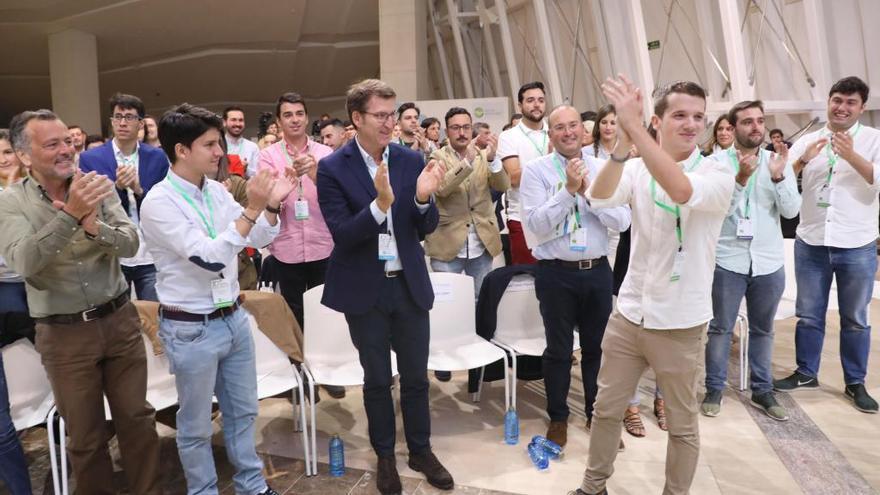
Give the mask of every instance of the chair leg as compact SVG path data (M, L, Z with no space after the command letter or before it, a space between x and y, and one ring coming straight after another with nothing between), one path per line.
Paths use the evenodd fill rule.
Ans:
M508 402L508 408L516 410L516 396L517 374L517 365L516 352L510 347L496 340L492 339L491 342L509 354L512 364L512 375L510 376L511 392L510 391L511 396ZM507 362L505 358L505 364Z
M60 454L61 481L62 491L62 495L69 495L69 478L67 466L66 437L66 425L63 417L59 415L59 432Z
M739 330L739 347L740 369L740 383L739 390L743 391L747 389L747 353L746 349L747 339L747 325L744 317L741 315L737 317L737 326Z
M59 481L58 462L55 449L55 440L56 436L54 420L57 413L57 409L54 405L50 410L47 419L47 429L51 471L53 483L54 495L61 495L61 489Z
M303 438L306 468L306 476L309 477L317 474L316 460L317 456L315 436L316 429L315 422L315 406L313 401L315 385L313 376L307 366L303 364L301 369L306 382L300 394L300 399L302 406L300 413L304 425L302 434ZM306 385L309 387L310 418L311 424L311 448L309 447L310 443L308 432L309 428L309 424L306 420L305 411L306 406L304 389Z
M480 402L481 396L481 391L484 377L485 369L485 365L480 368L479 378L477 386L477 391L472 394L472 402L476 403Z
M741 342L741 346L743 350L743 358L742 362L743 374L743 378L742 382L747 390L750 385L750 371L749 350L750 340L748 319L744 317Z

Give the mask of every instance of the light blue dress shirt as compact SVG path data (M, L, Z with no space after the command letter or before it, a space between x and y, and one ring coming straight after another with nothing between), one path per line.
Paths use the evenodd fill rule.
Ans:
M578 193L572 195L565 188L564 169L567 159L555 152L538 158L528 163L523 169L520 185L522 216L526 225L537 238L544 242L532 247L532 255L538 260L558 260L575 261L599 258L608 254L608 229L621 232L629 227L632 213L627 205L609 208L592 208L584 196ZM574 216L575 205L580 216L581 227L586 228L587 247L582 251L571 250L570 244L575 224ZM588 171L588 179L593 180L604 163L592 156L592 147L581 152Z
M730 210L723 222L716 253L716 264L724 269L741 274L755 276L765 275L775 272L784 265L784 247L780 221L780 215L786 218L794 218L800 211L801 197L797 189L796 178L790 164L785 167L783 180L777 183L773 183L770 176L769 165L772 152L762 148L759 152L759 165L754 174L754 184L750 189L736 183ZM740 219L745 218L747 203L753 232L753 239L741 239L737 237L737 226ZM730 165L735 173L738 169L735 157L727 149L713 155L714 159Z

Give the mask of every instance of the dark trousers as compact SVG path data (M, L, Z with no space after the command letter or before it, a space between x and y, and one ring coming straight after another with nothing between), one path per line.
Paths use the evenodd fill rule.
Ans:
M371 445L378 456L394 456L396 426L391 391L392 380L390 350L395 350L400 380L400 400L407 446L411 454L423 453L430 449L430 422L427 369L430 330L428 312L415 304L403 277L385 279L377 305L364 314L345 314L352 340L359 353L360 362L364 370L363 394Z
M156 281L157 271L154 264L149 265L127 266L122 265L121 268L124 276L128 284L134 284L134 290L139 300L159 302L156 289Z
M77 484L77 493L100 494L116 493L113 487L113 468L107 445L110 435L105 423L104 396L108 399L124 468L131 492L135 494L161 493L159 474L159 443L155 425L153 407L146 401L147 371L145 349L141 334L139 316L134 304L128 303L110 315L88 322L61 324L38 322L36 326L36 346L49 379L59 412L67 424L70 457Z
M535 288L545 329L547 345L542 358L547 404L547 411L551 421L565 421L569 415L567 400L570 384L574 329L578 328L582 357L580 362L584 386L585 412L588 418L592 416L593 405L597 392L597 378L602 357L601 345L605 329L612 307L612 294L613 274L606 259L590 270L577 270L549 264L539 263L535 273Z
M303 297L304 292L316 286L324 284L328 259L293 264L281 262L276 257L273 261L273 279L279 283L281 294L287 303L301 327L305 330L304 320Z

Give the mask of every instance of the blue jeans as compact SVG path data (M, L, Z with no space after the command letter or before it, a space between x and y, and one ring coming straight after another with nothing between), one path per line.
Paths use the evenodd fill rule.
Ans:
M28 495L32 493L29 474L24 454L11 418L7 384L3 367L2 354L0 354L0 477L5 483L8 490L14 495Z
M798 238L795 242L795 264L797 287L796 314L798 318L795 335L797 371L811 377L818 377L825 330L825 321L832 275L836 277L840 320L840 354L846 385L865 383L870 345L870 327L867 317L867 307L871 300L877 264L876 245L874 241L864 246L855 248L839 248L809 245Z
M138 300L151 301L159 302L156 290L156 275L157 271L155 265L151 265L125 266L121 266L124 277L129 284L134 283L135 292Z
M188 494L218 494L217 478L211 446L212 428L211 416L212 395L216 395L223 417L223 432L228 457L236 470L234 478L236 494L256 494L266 489L267 485L261 473L263 465L255 450L255 421L258 411L257 387L254 344L246 311L240 308L230 316L203 322L184 322L160 318L160 335L169 359L171 371L175 376L180 408L177 414L177 444L181 462L187 480Z
M24 282L0 282L0 313L14 312L17 313L29 313L27 302L25 285Z
M492 265L493 259L487 250L483 254L476 258L468 259L458 257L450 261L444 261L434 258L430 258L430 265L433 271L438 272L463 273L473 277L475 286L475 297L479 295L482 284L485 277L492 269Z
M712 290L713 308L714 317L708 326L708 339L706 347L706 388L710 391L718 391L724 389L726 380L733 328L736 322L743 296L746 300L749 328L749 341L748 354L750 369L750 384L753 394L762 394L772 390L772 355L774 335L774 319L778 305L784 291L785 281L784 267L767 275L753 276L733 272L716 265Z

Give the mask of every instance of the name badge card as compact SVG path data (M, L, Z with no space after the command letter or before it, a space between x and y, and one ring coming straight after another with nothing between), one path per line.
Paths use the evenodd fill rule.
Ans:
M301 199L295 201L295 220L305 220L309 218L309 203L305 200Z
M225 308L233 305L234 300L232 292L232 285L230 281L222 278L220 279L215 279L211 281L212 298L216 308Z
M674 282L679 280L682 272L685 255L684 251L680 250L675 253L670 281Z
M750 218L740 218L737 223L737 239L751 240L754 234L753 230L753 226L752 222Z
M818 207L826 208L830 206L830 188L828 183L825 183L819 190L817 193L817 203L816 203Z
M380 233L378 237L378 260L387 261L395 260L397 257L397 247L391 234L385 233Z
M570 234L570 249L573 251L582 252L586 250L587 246L587 232L585 228L578 228Z

